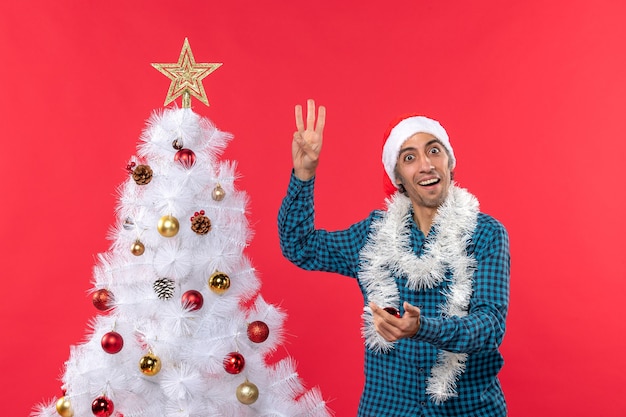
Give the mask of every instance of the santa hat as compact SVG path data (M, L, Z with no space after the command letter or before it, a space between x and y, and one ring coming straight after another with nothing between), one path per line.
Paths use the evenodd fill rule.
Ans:
M395 168L402 144L409 138L417 133L427 133L432 135L439 140L448 151L451 162L452 170L456 164L454 153L447 133L438 121L423 116L415 115L408 115L398 119L391 124L385 133L382 154L382 161L388 181L386 180L385 189L389 195L393 194L397 188L395 174Z

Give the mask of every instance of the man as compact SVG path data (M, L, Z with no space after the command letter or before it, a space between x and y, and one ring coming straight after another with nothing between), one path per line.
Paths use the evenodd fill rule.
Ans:
M301 105L295 108L296 128L292 144L293 170L288 190L279 212L278 223L281 247L285 257L303 269L333 272L356 278L364 297L365 383L357 415L363 417L444 416L482 417L506 417L506 404L497 375L503 364L499 348L504 335L509 293L509 275L510 263L508 233L498 221L479 211L477 198L454 184L452 180L456 159L447 133L438 122L421 116L403 118L391 128L385 138L382 159L386 173L397 190L390 199L386 210L375 210L368 217L345 230L332 232L314 228L313 188L321 149L326 112L325 107L316 108L313 100L308 100L305 124Z

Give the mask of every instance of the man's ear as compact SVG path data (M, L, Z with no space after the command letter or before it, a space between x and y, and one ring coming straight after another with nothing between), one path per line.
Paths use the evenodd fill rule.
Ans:
M405 187L404 187L402 179L398 176L396 174L396 178L395 180L397 187L397 188L400 192L404 194L406 191Z

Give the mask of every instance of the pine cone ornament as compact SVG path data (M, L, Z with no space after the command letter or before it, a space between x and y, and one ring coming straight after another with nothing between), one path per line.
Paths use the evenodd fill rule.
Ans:
M199 211L201 212L195 212L193 217L191 219L192 224L191 228L194 232L198 234L203 235L207 234L211 229L211 223L210 219L206 216L204 210Z
M153 285L154 290L160 299L166 300L172 298L174 293L174 280L167 278L162 278L155 281Z
M135 182L139 185L144 185L148 184L151 180L153 176L153 172L149 165L139 165L132 171L132 176Z

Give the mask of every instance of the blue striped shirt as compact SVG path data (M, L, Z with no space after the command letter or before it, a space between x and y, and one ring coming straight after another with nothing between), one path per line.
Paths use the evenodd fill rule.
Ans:
M365 383L358 410L359 417L457 416L470 417L505 417L507 412L505 400L497 375L503 365L503 358L498 350L504 335L509 296L509 282L510 260L508 234L500 222L483 213L479 213L476 228L467 249L468 254L475 257L478 264L473 276L472 294L468 315L464 317L442 318L438 308L446 302L445 291L451 277L449 271L440 286L415 292L407 288L405 276L395 277L401 302L406 301L420 308L422 314L420 331L412 338L402 339L395 343L395 348L387 353L377 353L365 348ZM365 219L344 230L331 232L314 227L314 180L301 181L292 174L290 184L278 214L278 225L281 248L285 257L303 269L333 272L357 279L360 265L359 254L370 232L370 224L381 216L381 211L375 210ZM426 382L441 349L453 352L468 354L465 372L458 378L457 391L458 395L440 404L433 403L426 393ZM410 244L416 255L420 256L427 239L414 222L410 222ZM359 282L367 306L367 295Z

